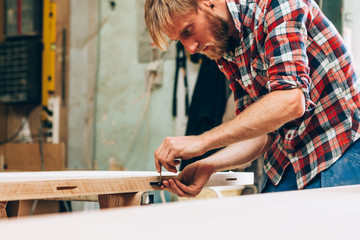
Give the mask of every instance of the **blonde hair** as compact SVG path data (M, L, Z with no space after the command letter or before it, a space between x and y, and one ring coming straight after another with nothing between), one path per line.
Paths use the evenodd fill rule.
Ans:
M145 14L145 21L149 32L156 46L165 51L169 44L167 34L174 25L173 18L177 16L182 16L189 12L194 10L196 11L198 7L198 0L146 0L145 7L144 6Z

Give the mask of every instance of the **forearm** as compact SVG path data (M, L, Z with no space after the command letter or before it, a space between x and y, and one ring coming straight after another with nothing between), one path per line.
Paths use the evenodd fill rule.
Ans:
M273 139L271 135L261 135L261 136L248 140L232 144L205 159L201 160L202 163L211 166L212 172L216 172L221 171L233 169L240 166L252 161L257 158L269 149L272 143Z
M291 90L285 90L272 92L256 102L242 112L234 119L200 135L206 147L206 150L227 146L234 143L251 139L267 134L276 130L282 126L282 125L303 115L305 108L305 99L303 94L300 89L293 89Z

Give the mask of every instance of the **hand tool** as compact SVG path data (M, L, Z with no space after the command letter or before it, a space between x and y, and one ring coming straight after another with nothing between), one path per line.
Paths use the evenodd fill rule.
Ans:
M162 180L162 172L160 172L159 179L159 181L157 182L150 182L150 185L161 186L163 185Z

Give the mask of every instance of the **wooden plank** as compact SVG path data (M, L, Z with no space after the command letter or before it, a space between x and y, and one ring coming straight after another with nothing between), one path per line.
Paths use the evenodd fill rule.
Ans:
M128 239L140 239L155 240L164 239L181 240L186 235L191 239L245 239L249 240L256 239L279 240L325 239L329 240L342 239L359 239L360 191L360 185L343 187L261 194L220 199L163 204L141 208L122 208L104 211L75 213L58 216L47 216L18 220L7 221L0 224L1 239L12 239L12 240L33 238L39 240L55 240L72 239L81 233L81 239L114 239L114 237ZM186 227L186 233L178 235L178 223L184 223ZM306 223L306 229L300 230L298 229Z
M4 171L5 167L5 160L4 147L5 149L4 145L0 145L0 172Z
M56 77L55 88L55 94L61 98L60 115L60 141L67 144L68 138L68 106L67 102L68 98L69 74L69 60L70 38L70 0L56 0L54 1L57 5L57 9L56 32L56 60L55 73ZM65 164L66 162L66 154L65 157Z
M9 143L4 146L4 160L8 170L23 171L42 171L42 166L40 152L38 143L20 144ZM65 161L65 148L63 143L57 144L43 143L43 151L45 166L45 171L58 171L64 169Z
M2 219L7 218L6 209L7 202L5 201L0 201L0 219Z
M144 192L139 192L135 193L115 194L99 195L99 203L100 209L113 208L128 206L139 206L141 203L141 197L143 193Z
M37 172L15 173L0 173L0 201L14 200L37 199L59 198L89 195L96 195L141 192L157 190L162 189L158 186L150 185L150 182L156 182L160 179L158 173L149 171L144 172L122 171L64 171L60 172ZM253 183L253 174L241 172L237 173L216 173L211 176L206 186L237 185L248 185ZM170 173L164 173L163 179L175 178L178 175ZM234 179L236 176L236 180L227 181L227 179Z
M23 200L19 201L9 201L7 205L6 210L7 213L9 218L12 217L21 217L35 215L47 214L54 213L59 213L60 209L59 202L55 201L39 200Z
M98 195L83 195L81 196L73 196L69 197L53 198L49 198L46 200L57 201L79 201L94 202L98 202Z

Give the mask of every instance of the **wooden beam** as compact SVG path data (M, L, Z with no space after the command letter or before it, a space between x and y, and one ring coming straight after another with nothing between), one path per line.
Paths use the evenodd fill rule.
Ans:
M0 201L7 201L56 198L62 198L78 196L112 194L142 192L157 190L161 190L160 186L150 185L150 182L155 182L159 181L159 177L158 173L149 171L145 172L125 171L62 171L60 172L30 172L4 173L0 174ZM216 173L211 176L206 186L246 185L253 184L253 173L238 172L236 173ZM163 179L177 178L177 174L168 173L164 173Z
M56 201L38 200L23 200L19 201L10 201L7 203L6 210L8 217L19 217L35 215L54 213L58 213L60 209L59 204L60 203Z
M141 197L143 193L144 192L139 192L135 193L115 194L99 195L99 203L100 209L113 208L121 207L126 206L139 206L141 203Z
M5 201L1 201L0 204L0 219L2 219L7 218L6 209L7 202Z
M68 106L69 66L69 60L70 38L70 0L56 0L54 1L57 5L56 34L56 58L55 75L56 73L55 92L56 96L60 96L61 100L60 113L60 142L67 144L68 140ZM65 162L67 162L66 159L67 154L65 154Z

